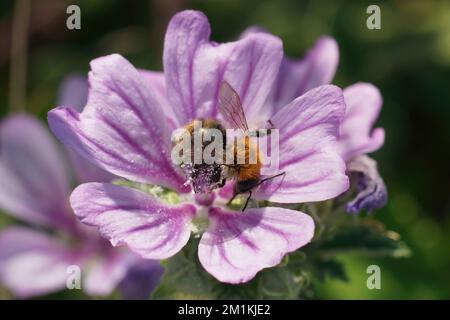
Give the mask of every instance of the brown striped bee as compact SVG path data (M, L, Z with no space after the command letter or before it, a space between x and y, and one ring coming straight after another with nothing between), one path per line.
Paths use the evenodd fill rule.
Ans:
M215 163L211 164L205 163L203 158L201 163L194 163L194 155L196 151L203 155L203 150L212 142L203 139L208 130L219 130L221 133L223 143L222 144L222 150L226 150L226 131L222 125L217 121L213 119L198 119L194 120L184 127L191 138L191 149L190 162L183 164L183 168L193 188L195 193L208 193L217 188L223 187L226 181L226 180L222 173L222 161L219 163ZM195 134L200 134L202 143L200 147L195 146L194 140Z
M222 132L223 138L224 161L221 163L208 164L204 162L197 164L185 164L184 169L193 188L195 193L205 193L210 192L215 189L223 187L226 181L234 179L236 180L233 197L230 199L229 204L238 194L249 193L242 211L245 210L252 195L252 190L264 182L285 174L284 172L265 178L261 178L261 170L262 166L261 155L257 144L251 137L259 137L259 131L249 130L247 122L239 96L227 81L223 81L221 85L219 96L219 110L227 126L234 129L240 129L243 135L229 144L227 142L227 136L225 128L218 120L212 119L196 119L183 128L193 137L197 130L201 130L202 136L208 129L217 129ZM200 146L201 150L195 150L194 142L192 139L191 143L193 152L202 150L207 147L208 142L204 143ZM233 160L229 163L225 157L229 149ZM195 125L196 121L201 123L200 129L196 129ZM273 125L269 119L268 123L273 129ZM270 130L266 134L270 134Z
M228 82L223 81L221 85L219 99L219 110L226 123L231 126L242 130L245 136L233 143L234 164L223 164L228 169L225 175L227 179L236 179L234 194L229 203L239 194L249 193L242 211L245 210L252 195L252 190L264 182L286 174L284 172L261 179L261 169L262 165L261 156L258 146L250 137L259 137L259 131L250 130L246 118L238 93L234 90ZM270 128L267 134L271 133L270 129L274 127L272 122L268 120ZM245 161L242 165L237 160L244 157ZM256 161L251 161L252 155L256 155Z

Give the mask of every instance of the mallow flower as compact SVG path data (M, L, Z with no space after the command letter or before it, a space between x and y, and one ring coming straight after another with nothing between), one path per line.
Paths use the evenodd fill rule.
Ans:
M107 183L85 183L76 188L71 196L71 205L76 215L86 224L97 227L102 235L115 246L126 245L135 252L148 259L166 259L176 254L186 245L193 231L200 238L198 256L203 268L221 282L237 284L249 281L262 269L277 265L287 253L297 250L311 241L314 233L314 223L311 217L301 212L273 205L257 208L249 208L244 212L231 210L226 204L229 189L224 188L209 194L194 194L183 173L171 160L171 132L195 119L204 118L220 119L218 108L219 87L226 80L239 94L250 126L255 127L269 119L264 116L270 113L265 103L277 75L283 56L282 41L278 38L268 34L251 34L237 41L221 44L210 40L210 24L203 13L195 11L184 11L175 15L170 21L165 38L163 60L164 73L139 71L122 56L115 54L95 59L90 64L88 101L82 113L68 106L62 106L49 111L48 118L51 129L62 142L96 165L126 180L122 185ZM290 101L270 118L275 128L279 129L279 170L285 172L284 176L266 182L253 191L253 198L278 203L296 203L327 200L348 190L348 179L345 173L345 164L337 150L338 131L346 110L341 88L331 85L324 85L314 89ZM144 192L126 185L141 184L161 187L161 192Z
M64 158L47 129L35 118L25 115L14 115L2 121L0 127L0 208L25 224L11 225L0 231L0 284L10 289L15 296L25 298L51 293L65 288L68 284L76 287L77 277L81 276L81 288L87 294L94 296L107 296L116 288L120 288L123 297L135 299L147 298L164 271L158 261L145 260L125 248L114 248L92 228L84 225L75 218L69 203L71 173ZM80 181L110 181L113 176L87 162L77 162ZM70 88L88 86L80 78L72 78L65 82ZM77 106L77 101L65 98L61 101L69 101L73 106ZM83 95L74 95L75 100ZM63 90L64 95L71 93Z
M356 198L347 205L347 212L357 213L364 209L372 211L385 205L387 200L387 192L386 187L377 169L376 161L364 155L375 151L382 147L384 143L385 133L383 128L372 128L379 115L382 104L382 97L378 89L370 83L361 82L349 86L343 90L344 99L346 104L345 116L340 126L340 134L338 138L338 151L347 164L347 170L358 191ZM336 40L329 36L321 36L303 58L295 59L284 56L280 66L280 70L277 76L270 94L266 102L266 106L271 115L275 114L288 102L314 88L330 83L335 75L339 60L339 50ZM256 33L263 33L267 31L257 27L251 27L242 34L241 38Z

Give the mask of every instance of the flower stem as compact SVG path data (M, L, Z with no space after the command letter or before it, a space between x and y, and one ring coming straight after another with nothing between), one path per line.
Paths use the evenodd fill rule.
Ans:
M27 55L28 45L28 34L30 10L31 5L29 0L17 0L15 5L12 29L11 45L10 78L10 85L9 98L10 110L13 112L21 112L25 110L26 98Z

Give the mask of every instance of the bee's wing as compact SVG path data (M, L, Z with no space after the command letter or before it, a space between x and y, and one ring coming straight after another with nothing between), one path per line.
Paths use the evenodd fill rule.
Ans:
M227 125L234 128L238 128L246 132L249 130L244 111L238 94L231 86L228 82L224 81L221 84L219 95L219 110L221 114Z

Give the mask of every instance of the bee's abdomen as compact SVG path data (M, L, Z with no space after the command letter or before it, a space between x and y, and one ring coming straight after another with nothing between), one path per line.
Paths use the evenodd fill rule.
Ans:
M239 149L235 144L235 160L239 167L237 175L237 179L243 181L248 180L259 179L262 165L261 162L261 157L258 146L252 143L251 142L248 137L246 137L244 147L243 149ZM239 157L239 155L242 155L242 152L245 152L244 157ZM244 160L244 163L238 163L243 160ZM253 157L250 153L254 153Z
M236 184L236 190L237 194L238 194L250 191L251 190L258 185L259 181L260 181L259 178L255 179L251 178L252 179L242 180L238 180Z
M237 174L238 181L243 181L248 180L259 179L260 177L261 165L259 161L255 164L248 164L242 165L239 169L238 176Z

